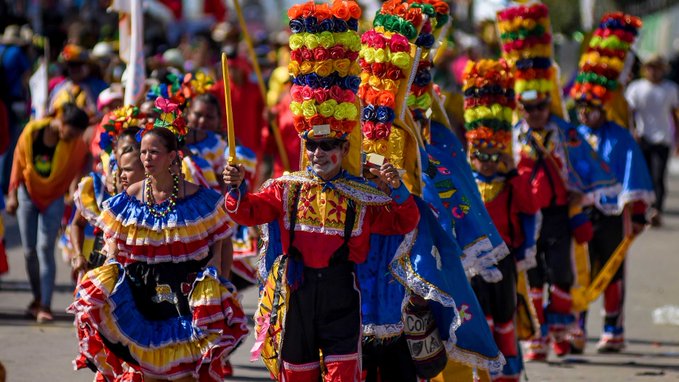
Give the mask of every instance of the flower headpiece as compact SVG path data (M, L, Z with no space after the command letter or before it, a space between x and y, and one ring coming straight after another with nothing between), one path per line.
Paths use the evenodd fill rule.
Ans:
M171 101L183 107L187 98L184 93L186 89L183 85L184 80L184 76L172 73L168 73L161 83L152 85L146 95L146 100L155 100L158 98L163 98Z
M115 140L116 140L125 129L132 128L144 128L144 120L142 114L136 106L128 105L116 109L112 111L105 116L103 125L104 131L100 136L100 148L110 154Z
M511 132L513 111L516 106L514 87L514 81L508 64L503 58L498 61L490 60L482 60L477 62L469 61L463 73L464 108L464 116L467 140L472 147L497 147L504 151L508 151L512 136Z
M183 78L181 85L181 91L185 99L189 100L197 96L211 91L216 81L211 76L201 71L193 73L187 73Z
M183 115L180 104L169 99L161 97L157 97L155 100L154 109L159 115L153 123L147 123L142 131L139 132L138 139L146 133L154 128L166 128L176 135L178 141L182 143L189 131L186 120Z
M540 3L531 5L522 5L505 9L497 13L498 27L502 44L502 54L504 59L514 67L515 91L520 100L532 101L546 98L551 93L554 86L556 71L552 64L552 38L548 7Z
M66 44L59 55L59 61L68 63L71 62L76 62L83 63L89 61L90 55L88 50L78 45L72 44Z
M604 15L589 44L588 48L581 58L579 65L579 71L575 84L571 90L571 97L577 102L586 102L597 105L604 105L610 98L612 93L619 86L618 79L625 65L625 58L635 40L642 25L640 18L617 12Z
M360 67L356 61L361 45L357 32L361 10L357 3L347 0L336 0L331 4L316 4L312 1L292 6L288 12L292 34L289 39L291 61L288 67L292 80L290 108L294 116L294 126L301 136L307 138L346 138L354 129L358 120L358 104L355 94L360 86Z

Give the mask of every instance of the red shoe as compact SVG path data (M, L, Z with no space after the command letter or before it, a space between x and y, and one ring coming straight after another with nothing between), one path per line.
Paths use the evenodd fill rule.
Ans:
M554 341L552 345L552 348L554 352L558 357L562 357L570 353L571 348L570 343L570 342L566 340L561 340L563 341Z
M517 377L501 376L502 377L493 378L492 381L495 382L519 382L521 378Z
M233 368L230 362L230 361L227 360L222 367L222 369L224 373L224 378L228 378L233 376Z
M584 332L581 328L576 325L568 329L567 339L570 343L570 354L583 354L586 344L586 337Z
M625 348L625 343L624 338L620 335L611 335L607 333L604 333L597 344L597 351L600 353L618 353Z
M546 361L548 352L548 341L545 339L536 339L522 342L524 348L523 357L524 361L529 362L533 362Z

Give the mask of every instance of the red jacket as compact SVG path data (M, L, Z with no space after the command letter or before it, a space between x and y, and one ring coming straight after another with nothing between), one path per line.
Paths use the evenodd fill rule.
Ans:
M237 211L230 213L232 219L239 224L249 226L264 224L277 220L280 228L283 247L286 253L289 247L289 217L291 210L288 206L294 199L294 192L289 192L291 184L301 185L298 207L294 245L302 254L304 265L313 268L323 268L328 266L331 255L342 245L348 198L356 202L356 217L351 238L349 242L349 259L355 263L364 263L369 251L371 233L388 235L405 234L413 230L419 222L419 212L415 202L404 185L392 192L392 199L375 189L362 183L342 178L332 182L333 186L329 186L310 172L302 171L276 179L257 193L243 193ZM225 200L227 211L233 211L237 205L236 193L230 192Z
M504 182L504 188L493 199L484 201L486 207L497 229L505 242L510 249L520 248L525 238L519 214L531 215L536 213L540 210L531 192L531 186L527 176L514 176ZM511 201L508 200L511 192Z
M547 208L551 206L564 206L568 204L568 196L566 187L560 169L563 165L560 159L554 155L550 155L549 157L545 157L541 164L533 158L522 156L517 166L518 171L520 176L528 178L531 186L530 191L537 205L540 209ZM540 167L535 169L536 165Z

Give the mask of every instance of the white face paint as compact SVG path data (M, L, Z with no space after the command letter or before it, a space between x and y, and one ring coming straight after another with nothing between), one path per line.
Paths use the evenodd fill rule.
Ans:
M324 143L319 144L314 141L306 142L306 152L308 160L312 168L317 175L324 179L331 179L341 171L342 160L348 151L348 145L344 144L336 145L328 150L329 147L324 147Z

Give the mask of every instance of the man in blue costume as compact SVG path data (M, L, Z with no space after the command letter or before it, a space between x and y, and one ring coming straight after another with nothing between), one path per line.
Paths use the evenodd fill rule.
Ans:
M609 165L623 187L622 192L614 199L618 202L613 204L603 200L596 202L597 207L590 207L587 211L594 228L593 240L589 244L591 268L592 273L596 275L626 236L640 234L646 223L646 210L654 199L653 187L642 152L629 131L607 119L600 102L582 101L577 104L578 117L582 124L578 129L598 152L599 156ZM616 352L624 348L623 321L624 295L624 262L604 292L604 329L597 347L600 352Z

